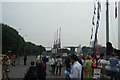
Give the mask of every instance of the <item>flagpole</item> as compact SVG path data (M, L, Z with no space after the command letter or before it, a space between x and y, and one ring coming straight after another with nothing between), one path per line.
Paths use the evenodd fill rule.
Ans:
M97 35L99 26L100 14L99 9L100 11L100 7L99 0L97 4L98 4L97 12L97 16L96 27L95 36L93 49L93 55L95 58L95 52L96 54L95 47L97 44Z
M106 0L106 44L107 42L108 44L109 40L109 5L108 0ZM106 51L105 55L105 57L108 51L107 50L106 48ZM107 44L106 45L106 47L107 48Z

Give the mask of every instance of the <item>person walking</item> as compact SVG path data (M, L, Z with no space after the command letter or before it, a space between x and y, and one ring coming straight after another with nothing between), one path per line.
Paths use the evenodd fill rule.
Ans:
M38 61L42 60L40 59L40 55L37 55L36 58L37 62Z
M115 55L114 53L110 59L109 58L110 66L111 76L111 80L115 79L116 80L117 80L117 68L118 60L115 56Z
M69 74L67 74L70 73L71 67L70 63L71 59L70 61L70 54L68 57L67 56L65 60L66 70L68 73L66 74L66 80L70 80Z
M14 54L12 57L12 66L15 66L16 59L16 55Z
M31 61L31 65L26 72L26 73L23 80L37 80L38 78L37 68L36 67L34 61Z
M55 58L53 56L51 59L51 63L50 63L52 68L52 72L55 76Z
M84 65L86 76L86 78L89 79L87 80L92 79L92 61L90 56L86 56L86 59Z
M6 75L7 80L10 80L8 75L10 71L9 66L9 64L7 56L4 56L2 60L2 78L4 79Z
M56 77L58 73L58 69L59 71L59 77L61 73L62 61L62 59L59 55L57 60L56 67Z
M53 70L52 66L54 62L52 61L52 57L50 57L49 60L48 64L49 63L48 71L52 73L50 74L53 74Z
M38 76L38 80L46 80L46 66L43 62L42 64L42 61L37 61L36 64Z
M70 69L71 65L70 67L70 56L66 57L65 61L66 69Z
M27 56L24 56L24 65L26 65L27 60Z
M72 54L71 57L71 61L72 65L71 66L71 70L70 75L69 75L71 79L76 80L80 80L81 78L82 69L82 65L78 62L78 57L74 54Z
M83 69L84 59L83 61L82 56L78 56L78 61L82 66L82 71L81 76L81 80L83 80Z
M49 61L47 57L45 55L42 59L43 62L46 66L46 62L48 62Z
M98 63L97 65L97 60L95 59L95 55L92 55L92 57L90 57L92 61L92 76L94 73L95 68L96 70Z

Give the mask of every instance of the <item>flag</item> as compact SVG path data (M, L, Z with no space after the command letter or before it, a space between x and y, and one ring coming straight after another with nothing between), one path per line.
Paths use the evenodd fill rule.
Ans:
M94 25L95 25L94 20L94 16L93 14L92 23Z
M97 19L100 20L100 14L98 10L98 12Z
M97 42L97 37L99 25L99 21L97 19L96 28L94 41L94 48L95 50L95 46Z
M98 6L100 11L101 11L101 2L98 2Z
M91 38L92 40L93 32L93 27L91 30L92 34L91 32Z
M98 0L98 6L97 15L97 19L100 20L100 4Z
M92 20L92 24L95 25L94 20L94 19L96 12L96 7L94 2L94 14Z
M96 6L94 2L94 14L96 14Z
M115 2L115 18L117 18L117 2Z

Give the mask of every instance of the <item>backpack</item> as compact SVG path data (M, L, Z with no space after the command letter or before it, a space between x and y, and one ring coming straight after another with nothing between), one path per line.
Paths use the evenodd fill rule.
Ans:
M50 60L46 57L43 57L42 59L43 63L44 61L45 63L49 61Z
M48 62L49 60L47 57L46 61Z
M46 76L46 68L45 64L41 63L40 62L37 66L38 75L40 75L37 77L41 78Z
M97 67L96 63L96 59L92 58L92 66L93 68Z
M37 70L35 66L33 67L34 66L30 67L26 75L25 74L24 80L37 80L38 76Z
M41 70L40 71L42 72L46 70L46 65L43 63L39 63L37 67L37 71Z

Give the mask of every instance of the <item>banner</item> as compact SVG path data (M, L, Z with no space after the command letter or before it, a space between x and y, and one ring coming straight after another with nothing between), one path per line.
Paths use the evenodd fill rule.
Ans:
M100 55L100 52L101 46L95 46L95 55Z

